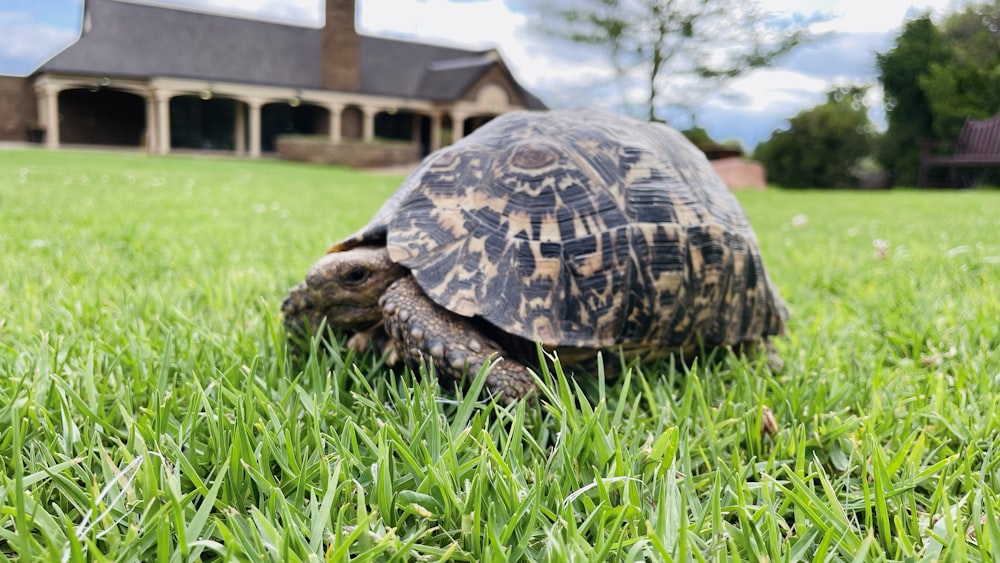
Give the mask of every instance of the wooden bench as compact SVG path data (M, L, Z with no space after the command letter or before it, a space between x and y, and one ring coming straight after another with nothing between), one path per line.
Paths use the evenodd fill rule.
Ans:
M925 142L922 147L920 168L918 178L918 186L923 187L927 185L928 170L941 167L956 169L964 167L987 168L1000 166L1000 114L984 120L966 119L958 138L954 154L948 155L937 155L931 153L932 145Z

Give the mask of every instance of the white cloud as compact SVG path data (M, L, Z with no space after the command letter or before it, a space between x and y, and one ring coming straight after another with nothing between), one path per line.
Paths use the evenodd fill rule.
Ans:
M409 38L465 48L497 48L519 81L530 87L556 92L562 89L564 84L575 83L578 88L611 80L612 72L602 61L595 61L585 55L569 63L547 43L527 32L528 19L525 14L511 11L503 0L478 0L474 2L455 2L448 0L395 1L389 6L388 0L363 0L358 7L358 25L360 32L368 34ZM573 91L558 96L572 105L579 102Z
M805 14L816 13L828 16L828 20L813 25L812 29L817 32L833 31L855 33L883 32L899 28L905 19L929 10L935 15L959 8L970 2L966 0L816 0L804 2L800 0L762 0L761 4L768 10L791 13L796 12Z
M316 18L320 17L322 4L316 0L283 0L279 2L274 0L200 0L190 0L191 4L200 3L226 11L242 11L255 13L278 12L285 6L292 6L294 11L305 14L310 14Z
M730 96L715 98L711 103L720 107L739 108L749 111L761 111L782 106L795 106L815 100L815 94L824 92L831 87L828 81L780 69L764 69L748 75L735 81L729 85Z
M0 13L0 44L0 58L34 60L42 60L51 56L70 43L79 35L79 30L70 30L48 26L37 21L30 14L17 12L9 13Z
M317 27L323 23L323 0L138 0L154 4L176 6L181 6L213 13L229 14L268 20L297 23Z
M825 93L833 87L855 81L875 82L874 67L865 68L864 57L873 57L878 38L869 35L895 32L907 18L925 10L941 11L955 9L969 0L760 0L765 11L824 17L811 27L816 33L839 32L836 42L826 43L789 60L789 67L760 70L731 83L721 94L703 104L698 113L706 115L699 120L719 128L711 133L720 137L739 136L751 147L762 132L748 129L751 125L769 133L782 119L823 101ZM577 46L561 46L545 42L528 30L528 17L523 11L511 11L508 0L453 1L449 0L358 0L358 28L363 33L412 39L470 48L498 48L519 80L557 108L587 103L617 107L622 98L636 97L615 87L613 73L600 54ZM294 17L311 25L321 25L323 0L162 0L254 14L259 17L275 16ZM877 108L881 91L875 88L869 93ZM746 119L732 119L742 114Z
M359 31L366 34L404 38L474 49L497 48L519 80L529 86L544 87L575 80L579 85L610 80L610 70L601 64L576 58L569 64L552 53L552 47L526 32L527 15L510 10L504 0L453 1L449 0L357 0L357 23ZM325 0L138 0L164 5L186 6L193 9L233 14L262 19L276 19L314 26L323 25Z
M321 1L313 0L283 0L279 2L272 0L208 0L212 8L226 12L241 11L269 15L283 20L303 22L317 27L323 24L323 13Z
M468 46L481 47L504 42L511 37L513 31L526 24L526 17L522 14L512 13L501 0L485 0L474 2L452 2L448 0L396 1L390 5L385 0L361 1L358 9L359 27L364 31L401 33L412 36L443 40Z
M583 47L550 44L529 31L528 14L511 8L514 0L358 0L358 25L360 32L472 48L498 48L517 78L555 107L591 102L614 107L621 96L609 67L600 53ZM764 10L804 16L822 15L825 21L812 25L814 32L839 32L839 40L805 48L788 58L786 66L758 71L731 83L727 90L701 107L701 112L717 111L727 115L790 116L823 100L822 94L840 82L850 80L875 82L874 68L866 68L864 60L881 43L870 34L894 34L909 17L928 9L937 14L962 7L970 0L760 0ZM0 60L29 60L38 64L72 41L79 31L48 27L26 14L4 13L0 7ZM136 0L316 26L322 25L324 0Z

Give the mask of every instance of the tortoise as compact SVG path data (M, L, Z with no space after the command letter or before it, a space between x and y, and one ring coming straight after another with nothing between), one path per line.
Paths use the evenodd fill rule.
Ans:
M597 109L582 108L547 112L513 112L497 117L456 143L428 156L361 230L332 246L281 304L287 330L307 334L325 324L348 337L347 346L357 352L373 348L385 354L389 363L432 361L440 380L461 380L491 362L485 385L507 403L536 392L530 369L539 365L537 344L555 353L565 365L587 365L602 349L611 366L616 354L644 362L721 347L769 346L768 338L783 332L789 311L766 273L755 234L741 206L713 170L703 154L676 131L661 123L648 123Z

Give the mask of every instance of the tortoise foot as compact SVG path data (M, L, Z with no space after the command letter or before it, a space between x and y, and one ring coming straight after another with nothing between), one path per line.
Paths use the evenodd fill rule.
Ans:
M449 312L426 297L415 281L408 277L397 281L388 288L380 301L386 329L402 359L412 366L417 366L423 360L433 364L441 380L471 381L485 365L489 364L486 386L491 394L500 395L501 402L508 404L532 394L537 390L533 377L526 366L520 362L504 358L504 350L496 343L482 334L470 319Z

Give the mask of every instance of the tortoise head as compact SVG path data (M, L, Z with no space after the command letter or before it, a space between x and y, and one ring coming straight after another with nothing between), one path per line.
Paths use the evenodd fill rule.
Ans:
M382 313L378 305L378 301L389 285L407 273L406 269L392 262L385 247L361 246L342 251L326 254L309 269L305 281L292 289L282 305L286 326L300 328L307 322L312 332L317 329L321 320L325 319L328 326L338 331L355 332L370 328L382 321Z

